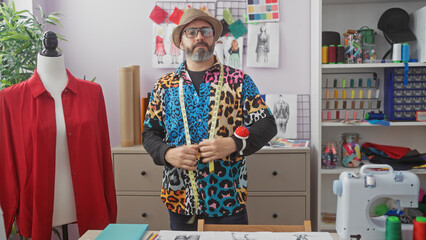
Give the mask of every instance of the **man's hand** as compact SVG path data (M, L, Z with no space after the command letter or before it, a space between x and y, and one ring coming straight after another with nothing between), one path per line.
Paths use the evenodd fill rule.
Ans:
M191 146L183 145L185 146L180 146L175 148L171 148L167 150L165 156L165 160L172 165L179 168L187 170L196 170L197 168L197 157L198 153L199 145L189 145Z
M234 141L231 137L224 137L226 138L207 139L209 140L205 139L199 144L199 149L201 153L202 161L204 163L205 163L225 157L236 151L237 149L236 145Z

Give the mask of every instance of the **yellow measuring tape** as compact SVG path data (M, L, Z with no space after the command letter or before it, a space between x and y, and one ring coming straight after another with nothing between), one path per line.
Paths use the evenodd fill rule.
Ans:
M220 66L220 75L218 84L215 95L215 102L213 110L212 122L211 127L209 134L209 139L213 139L215 135L215 131L217 118L220 99L223 83L224 72L222 64ZM189 127L187 117L185 106L184 96L183 89L183 76L179 80L179 97L184 126L186 141L186 145L191 145L191 140L189 131ZM197 188L193 171L188 171L192 189L194 196L195 206L194 217L189 220L188 223L191 224L195 221L195 215L197 214L199 202L199 198ZM214 172L214 163L212 160L209 164L209 169L210 173Z

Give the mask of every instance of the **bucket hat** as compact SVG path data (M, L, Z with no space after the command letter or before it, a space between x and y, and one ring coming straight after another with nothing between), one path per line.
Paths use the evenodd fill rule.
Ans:
M185 11L181 18L178 26L173 30L172 35L172 39L174 44L178 47L180 46L181 38L181 34L186 25L196 20L203 20L207 22L211 25L214 30L214 42L216 42L221 35L222 31L222 25L220 21L204 12L198 9L194 8L190 8Z
M400 8L390 8L383 13L379 20L377 27L392 41L396 43L404 42L409 41L416 40L415 36L409 27L409 23L410 19L408 13L404 10Z

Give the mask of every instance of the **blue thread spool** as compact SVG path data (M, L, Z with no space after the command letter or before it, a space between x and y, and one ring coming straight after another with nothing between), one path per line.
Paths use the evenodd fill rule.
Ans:
M406 63L409 62L409 45L408 43L404 43L402 44L401 53L401 61Z

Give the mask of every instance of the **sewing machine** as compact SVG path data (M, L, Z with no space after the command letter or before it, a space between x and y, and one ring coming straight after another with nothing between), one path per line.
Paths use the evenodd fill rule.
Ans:
M372 216L374 216L374 208L379 204L384 203L388 198L392 198L401 207L407 207L414 208L418 207L419 183L418 176L411 172L403 171L394 172L391 166L384 164L371 164L362 166L360 172L342 172L338 180L333 181L333 193L338 196L336 220L336 230L339 236L345 240L354 239L371 240L369 239L380 240L385 240L385 225L378 225L377 222L372 221ZM379 169L382 171L374 171L374 169Z

